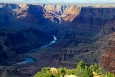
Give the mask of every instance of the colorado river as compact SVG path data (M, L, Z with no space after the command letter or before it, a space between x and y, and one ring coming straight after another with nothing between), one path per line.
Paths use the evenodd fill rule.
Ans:
M25 60L24 64L30 63L35 61L31 58L24 58Z
M41 48L45 48L49 46L50 46L50 45L55 43L57 39L54 35L53 38L55 39L48 44L40 47Z
M45 45L44 45L40 47L39 48L45 48L55 43L57 39L54 34L53 38L54 38L49 44ZM38 48L34 48L36 49L33 49L27 52L32 52L38 49Z
M24 58L25 60L21 62L19 62L13 65L21 64L25 64L30 63L35 61L33 59L28 57L29 58L26 57ZM54 38L49 44L39 47L40 48L45 48L55 43L57 39L54 34L53 38ZM33 49L27 52L31 52L37 50L39 48L34 48L36 49Z

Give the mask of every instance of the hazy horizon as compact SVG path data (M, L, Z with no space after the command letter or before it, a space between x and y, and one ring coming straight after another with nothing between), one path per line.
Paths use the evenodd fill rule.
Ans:
M93 4L100 3L98 4L110 3L114 4L115 2L115 0L14 0L16 1L12 0L0 0L0 3L62 3L67 4L65 3L69 4L67 3L72 4L76 4L74 3L80 4L78 3L83 4L90 4L93 3L91 4L95 3Z

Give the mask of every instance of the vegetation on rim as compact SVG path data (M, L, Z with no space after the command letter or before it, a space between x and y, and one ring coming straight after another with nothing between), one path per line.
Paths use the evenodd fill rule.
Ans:
M93 64L89 66L85 65L83 61L79 61L75 69L71 69L63 68L61 67L57 69L58 68L54 68L46 67L42 68L40 72L38 72L33 76L36 77L71 77L69 76L76 77L115 77L115 75L110 73L111 72L104 71L102 67L97 64Z

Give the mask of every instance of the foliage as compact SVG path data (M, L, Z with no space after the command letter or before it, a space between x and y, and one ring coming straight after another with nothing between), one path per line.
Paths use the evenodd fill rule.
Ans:
M54 77L60 77L60 75L59 74L55 74Z
M83 61L79 61L81 62L78 62L76 69L76 75L81 77L82 74L84 70L85 66L84 62Z
M64 77L64 76L66 73L66 68L59 68L58 71L59 69L59 74L63 77Z
M92 71L91 71L89 67L85 66L84 70L81 76L82 77L93 77Z
M44 67L41 69L42 73L48 73L50 70L50 68L48 67Z
M66 72L67 75L75 75L76 74L76 70L74 69L67 69Z
M41 71L35 74L34 77L54 77L52 73L50 72L50 68L49 67L45 67L41 69Z
M38 72L38 73L33 76L35 77L54 77L52 73L46 73Z
M94 71L99 74L102 74L103 72L103 71L102 67L97 64L92 64L91 66L90 64L90 68L93 72Z
M106 77L115 77L115 75L110 73L111 72L106 72Z
M51 68L47 67L42 68L41 71L36 73L33 77L64 77L66 75L76 75L76 77L93 77L93 73L91 72L96 72L98 76L99 74L99 77L115 77L115 75L110 73L111 72L108 72L104 73L102 67L101 67L97 64L93 64L89 66L89 67L85 65L83 61L82 61L78 62L78 63L76 67L76 69L71 69L63 68L61 67L57 69L58 71L58 73L52 73Z

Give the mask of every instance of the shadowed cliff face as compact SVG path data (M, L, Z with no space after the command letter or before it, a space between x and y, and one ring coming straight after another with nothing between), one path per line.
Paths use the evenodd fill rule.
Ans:
M74 27L83 29L92 30L96 30L94 31L98 30L101 30L107 22L109 22L114 19L115 13L115 9L113 8L81 8L80 14L77 16L76 17L73 21L74 22L72 22ZM110 26L112 23L107 24Z
M15 66L1 66L0 71L1 72L3 73L0 73L0 76L3 77L31 77L27 75L23 73L22 74L20 70L17 70Z
M54 35L54 33L49 34L48 32L52 31L56 33L57 31L58 30L56 26L55 26L56 24L43 17L44 12L43 11L43 7L39 6L40 5L23 4L2 4L1 2L0 11L0 43L1 41L0 46L1 51L0 56L1 54L0 64L11 64L20 61L24 60L24 57L21 55L19 54L27 52L32 49L37 48L44 45L49 44L53 39L52 35ZM5 28L7 29L4 29ZM10 29L12 30L9 30ZM55 31L56 29L56 32Z
M47 19L43 17L44 12L43 11L43 7L42 7L39 5L23 4L0 4L1 5L0 12L0 23L1 27L0 28L4 28L16 30L24 29L35 28L33 29L38 29L45 32L47 31L49 32L56 29L57 30L56 24Z
M47 31L48 30L50 31L54 29L57 29L57 27L53 25L58 25L60 23L65 23L65 24L77 29L83 29L97 31L101 30L104 26L105 25L109 25L107 26L114 25L115 17L115 9L113 8L97 8L79 7L76 5L55 5L43 4L39 5L23 4L0 4L1 5L0 12L0 25L1 23L2 27L6 27L5 26L10 29L14 29L31 28L38 28L43 31ZM70 24L67 24L68 23Z
M72 23L68 26L72 26L73 28L80 29L84 29L88 30L99 31L106 25L111 26L109 25L114 25L115 17L115 8L94 8L96 7L92 8L84 7L79 7L75 5L46 5L42 6L44 7L44 17L47 18L52 21L58 23Z
M36 48L47 44L53 39L51 35L56 35L58 41L47 48L40 51L40 53L38 57L38 53L34 53L35 55L34 56L30 54L29 56L31 56L35 58L37 62L32 64L34 65L32 66L36 65L36 67L51 66L55 65L57 67L62 64L62 66L66 66L69 68L74 67L77 62L82 59L86 63L88 64L97 63L100 61L103 67L113 72L114 73L112 69L114 68L114 61L110 61L110 60L114 60L114 37L111 35L114 35L115 27L114 28L115 22L115 8L93 8L79 7L75 5L57 5L41 4L37 5L31 4L0 4L0 29L1 27L0 34L0 52L1 50L0 57L0 62L15 62L23 60L23 56L20 56L19 53L27 52L29 50L33 48ZM7 28L8 29L3 29L3 28ZM54 64L57 62L57 65ZM15 59L12 57L16 57ZM40 58L39 60L38 62L38 58ZM41 51L44 51L44 53L42 52ZM7 30L10 29L12 30ZM98 32L99 34L96 33ZM105 50L104 52L102 51ZM11 56L14 55L16 56ZM101 62L100 60L101 57Z
M44 45L49 44L49 42L53 40L53 37L50 35L39 30L33 29L29 29L17 31L15 31L4 29L0 29L0 64L11 63L11 62L14 63L18 61L21 61L25 58L20 54L23 53L28 52L30 50L35 48L39 48L39 47Z

